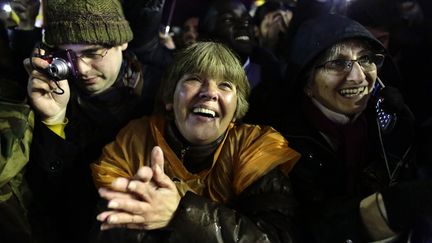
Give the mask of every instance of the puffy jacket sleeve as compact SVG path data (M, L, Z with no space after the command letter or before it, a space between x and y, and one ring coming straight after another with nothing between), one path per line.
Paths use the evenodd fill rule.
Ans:
M296 203L292 196L289 180L277 167L250 186L234 201L226 205L218 203L189 192L182 198L179 206L170 224L164 229L152 231L143 231L120 229L97 232L95 242L221 242L293 242L291 218L296 207Z
M298 233L303 241L310 242L347 242L350 240L354 242L367 242L366 231L364 231L360 215L359 207L362 197L357 195L347 195L344 193L346 182L340 175L344 173L331 165L341 163L329 153L325 153L321 150L313 150L309 142L306 140L297 139L295 148L303 155L294 167L290 174L294 192L297 199L301 205L296 212L295 222L299 229ZM305 149L301 150L301 147L311 149L309 150ZM334 163L323 163L329 161Z

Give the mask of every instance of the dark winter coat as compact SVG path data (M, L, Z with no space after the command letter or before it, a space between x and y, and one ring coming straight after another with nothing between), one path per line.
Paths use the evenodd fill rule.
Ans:
M278 168L271 171L246 189L233 201L228 204L222 204L201 196L188 192L181 200L177 210L169 225L163 229L150 231L122 229L109 230L95 237L94 242L115 243L120 239L124 242L134 243L141 242L157 243L162 242L172 243L195 242L284 242L296 242L292 234L294 226L291 219L298 203L293 199L291 185L287 177Z
M345 125L339 125L328 120L316 106L304 95L303 88L307 81L307 74L316 59L326 50L338 42L352 38L364 39L370 43L372 48L383 49L381 44L361 25L344 17L329 15L325 15L306 22L301 26L293 42L290 59L291 83L289 95L284 96L279 108L281 116L274 122L275 128L283 134L293 148L301 153L302 157L291 173L291 177L294 193L300 203L300 209L297 218L300 239L306 242L365 242L369 240L359 213L359 204L362 199L395 183L415 177L415 165L413 161L413 118L404 114L399 114L394 128L388 134L378 130L375 109L376 97L371 97L367 108L356 120ZM338 135L339 151L335 149L322 134L329 132L320 130L327 125L334 133L326 136ZM385 153L388 161L388 170L383 157ZM383 142L381 146L380 135Z
M395 183L415 178L416 167L413 158L414 148L411 147L413 140L412 131L401 117L393 133L383 135L385 150L388 157L390 171L395 174L390 182L379 139L374 110L365 111L367 145L362 152L367 162L361 165L357 165L355 169L350 170L349 166L350 162L345 160L334 150L323 136L311 123L300 110L291 112L285 119L281 121L281 125L276 127L290 143L290 146L302 154L302 158L296 165L290 175L293 186L294 193L300 204L300 208L297 219L300 226L300 238L307 242L345 242L349 239L355 242L365 242L369 240L363 226L359 212L359 204L362 199ZM353 136L359 136L354 132Z
M29 216L33 229L33 237L42 242L87 242L90 229L95 220L96 214L95 209L98 199L97 192L92 181L89 165L100 155L103 146L113 140L118 131L132 119L151 113L154 99L163 64L155 53L159 51L157 31L160 23L143 21L149 18L160 19L161 11L163 1L128 1L124 10L130 14L126 17L133 19L134 24L141 23L141 26L136 26L135 42L142 46L135 45L124 52L122 67L115 83L110 89L98 95L90 96L84 94L71 85L71 98L68 104L66 116L70 122L65 126L66 139L63 139L52 131L37 118L35 124L34 140L31 149L30 162L27 168L26 178L30 186L33 196L32 204L29 209ZM134 12L125 9L135 7ZM135 86L136 82L144 82L139 85ZM141 91L134 87L142 87Z

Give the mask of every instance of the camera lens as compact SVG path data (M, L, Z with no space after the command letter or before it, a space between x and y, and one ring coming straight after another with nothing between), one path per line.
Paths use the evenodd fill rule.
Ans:
M49 75L58 80L60 80L67 79L69 72L69 68L68 64L64 59L60 58L54 58L50 64L49 65L47 71Z

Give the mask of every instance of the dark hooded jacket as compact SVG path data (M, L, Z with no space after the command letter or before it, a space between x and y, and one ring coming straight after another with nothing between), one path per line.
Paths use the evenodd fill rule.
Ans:
M282 133L289 142L291 146L302 154L302 158L296 165L291 174L294 192L301 205L297 219L299 227L299 238L306 242L366 242L370 240L364 228L359 212L359 204L362 199L399 181L413 177L413 169L410 150L413 138L410 124L411 119L406 120L403 116L398 114L398 119L392 131L382 135L383 140L390 170L394 173L390 181L383 158L383 150L379 142L379 136L374 107L375 98L371 97L367 108L356 120L345 125L336 124L327 119L305 96L303 92L303 88L308 80L307 73L313 67L314 63L328 48L341 41L353 38L363 39L370 43L371 47L383 51L382 45L362 26L356 22L344 17L333 15L323 15L303 23L293 41L290 59L290 65L291 82L289 87L290 95L278 95L284 99L277 102L279 113L273 125ZM339 143L339 149L333 149L322 133L336 139Z

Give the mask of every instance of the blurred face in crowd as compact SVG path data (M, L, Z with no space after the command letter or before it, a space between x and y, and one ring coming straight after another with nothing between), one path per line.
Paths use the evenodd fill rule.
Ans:
M363 111L366 106L377 77L377 68L382 63L383 55L373 53L360 41L351 40L342 43L333 48L330 55L327 55L323 62L319 63L315 68L312 78L304 90L309 97L312 97L329 109L340 114L353 115Z
M371 34L382 43L385 48L388 49L389 47L390 36L390 32L387 30L383 28L377 27L370 27L366 26L366 27Z
M243 54L247 54L251 53L254 46L256 42L254 35L254 28L252 24L252 20L246 8L242 3L236 2L225 2L220 6L215 28L215 36L229 46L238 53Z
M198 23L199 19L196 17L191 17L186 20L183 26L181 38L184 45L187 46L188 46L196 42L198 38Z
M60 49L69 49L75 52L77 56L77 70L79 74L79 78L77 81L77 86L87 93L96 94L103 92L112 86L116 80L120 70L123 56L121 52L127 48L127 43L121 45L112 47L106 47L99 45L75 44L68 44L59 46Z
M415 1L411 0L398 0L397 2L396 0L398 8L402 12L407 12L412 11L415 7L417 3Z
M179 81L176 86L173 100L173 104L167 104L167 110L173 109L175 119L175 123L180 132L190 143L200 145L208 144L214 141L225 133L229 125L234 119L235 112L237 107L237 90L235 85L231 82L201 74L185 74Z
M398 0L397 2L397 6L402 18L409 21L413 21L415 22L419 21L421 22L424 18L423 11L420 5L417 1L413 0Z

